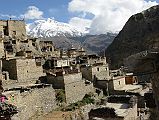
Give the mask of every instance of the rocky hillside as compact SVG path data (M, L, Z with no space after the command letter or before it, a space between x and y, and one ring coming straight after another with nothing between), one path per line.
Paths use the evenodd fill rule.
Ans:
M114 38L115 38L116 34L108 33L109 34L93 35L88 35L75 37L69 36L71 37L62 36L46 37L48 38L43 37L39 39L48 40L52 40L56 47L58 48L67 49L71 47L72 45L77 48L81 46L86 50L87 50L88 53L97 53L97 54L101 52L102 50L103 52L105 48L110 45Z
M159 47L159 7L158 5L153 7L152 7L140 13L131 16L123 28L120 32L115 38L111 45L106 49L106 56L110 59L112 67L113 68L117 68L123 65L123 58L129 57L128 56L139 52L145 50Z

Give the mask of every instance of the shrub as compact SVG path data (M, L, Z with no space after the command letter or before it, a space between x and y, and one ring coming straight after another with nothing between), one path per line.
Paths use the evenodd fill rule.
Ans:
M92 104L96 103L94 102L96 101L92 98L92 94L86 94L82 100L75 103L73 103L71 104L62 110L67 111L74 111L74 110L79 108L85 105L93 103Z
M56 90L56 100L61 103L65 102L66 101L65 98L65 91L62 89L58 90Z

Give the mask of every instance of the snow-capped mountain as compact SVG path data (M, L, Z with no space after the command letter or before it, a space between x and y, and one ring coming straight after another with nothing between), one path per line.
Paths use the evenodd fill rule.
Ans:
M70 24L55 21L54 19L49 18L46 20L37 20L32 23L27 24L26 26L27 34L33 37L47 37L62 36L71 36L75 37L77 36L81 36L87 33L85 32L79 31L78 29L73 26L69 25Z
M79 28L77 28L71 25L66 23L58 22L53 19L48 18L48 19L41 20L37 20L33 22L26 25L27 34L30 36L34 37L41 38L44 40L52 40L55 46L59 48L63 48L67 49L71 47L72 45L76 47L77 48L80 46L82 46L88 51L92 53L98 53L107 47L113 40L116 35L116 34L111 33L107 33L102 35L93 35L89 34L89 28L85 28L84 30L79 30Z

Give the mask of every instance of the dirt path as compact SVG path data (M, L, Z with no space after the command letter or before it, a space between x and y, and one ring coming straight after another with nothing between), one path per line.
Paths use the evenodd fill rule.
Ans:
M72 112L64 112L58 111L54 111L52 112L47 114L40 118L39 120L70 120L71 118L71 116Z

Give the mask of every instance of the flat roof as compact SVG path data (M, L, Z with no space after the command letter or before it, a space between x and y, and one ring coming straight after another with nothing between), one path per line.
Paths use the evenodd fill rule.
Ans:
M16 93L16 91L6 91L1 94L6 95Z
M125 90L127 92L138 90L142 88L142 85L133 85L129 84L131 85L126 85L123 87L119 89L115 89L118 90Z
M107 103L105 107L104 105L103 107L114 108L115 110L116 115L117 113L117 116L123 117L127 115L128 114L129 104L123 103Z

